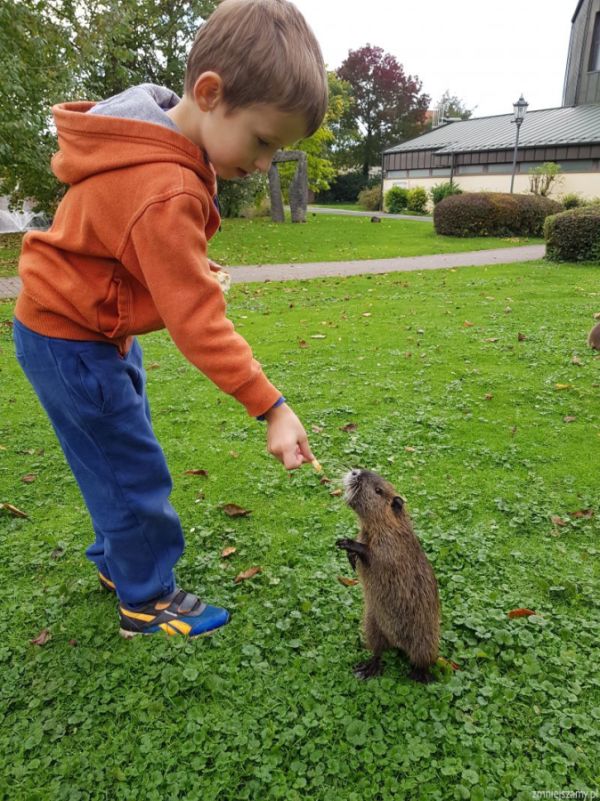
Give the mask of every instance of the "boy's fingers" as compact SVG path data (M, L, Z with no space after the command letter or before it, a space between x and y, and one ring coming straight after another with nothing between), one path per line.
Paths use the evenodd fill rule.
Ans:
M315 460L315 457L311 449L307 438L303 438L305 439L300 440L298 444L300 453L304 460L305 461L311 462Z

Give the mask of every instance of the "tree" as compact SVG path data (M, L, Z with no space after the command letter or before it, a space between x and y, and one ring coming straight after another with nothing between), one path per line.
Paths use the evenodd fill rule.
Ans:
M354 149L354 162L362 164L363 173L367 175L370 167L380 163L381 151L390 145L417 135L422 129L430 100L429 96L421 93L422 82L416 76L406 75L403 67L393 55L384 53L382 48L367 45L357 50L351 51L337 72L338 77L349 83L352 88L354 102L349 113L359 128L361 135L360 141Z
M64 190L50 172L50 156L57 146L50 111L53 103L80 98L95 100L117 93L130 86L146 82L164 84L181 94L187 52L198 27L216 6L217 0L110 0L21 0L13 4L0 3L0 101L3 111L0 123L0 194L8 194L12 205L18 205L26 198L34 198L38 209L52 211Z
M474 109L468 109L463 99L455 95L451 95L448 88L443 94L436 106L441 112L440 116L445 118L458 117L462 120L471 119Z

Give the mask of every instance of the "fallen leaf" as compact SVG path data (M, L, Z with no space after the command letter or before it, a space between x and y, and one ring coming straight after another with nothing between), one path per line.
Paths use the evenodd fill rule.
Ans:
M152 362L154 363L150 363L146 368L146 370L153 370L158 369L160 368L160 364L157 362Z
M600 312L596 312L598 313L594 313L593 317L594 317L595 320L600 320Z
M509 618L514 619L512 618L527 617L532 615L536 615L536 612L532 610L524 608L519 608L509 611L507 614Z
M70 639L68 642L69 645L73 647L75 647L78 645L78 641L75 639Z
M576 510L578 511L568 513L571 517L578 518L583 518L590 519L594 517L595 513L593 509L589 508L590 509Z
M571 360L571 363L578 366L582 366L584 364L583 363L580 358L576 355L574 355Z
M57 560L61 558L65 553L65 549L61 547L57 547L52 551L50 555L52 559Z
M208 471L204 469L193 469L185 471L185 475L191 475L204 477L208 477Z
M45 645L50 638L51 638L51 634L48 629L43 629L40 633L36 638L30 640L30 643L41 646Z
M258 574L262 572L262 567L254 566L245 571L240 573L235 577L234 582L237 583L249 579Z
M494 343L498 341L498 338L496 337L490 337L492 338L488 338L484 339L484 342L490 343Z
M472 322L468 321L464 321L463 324L464 327L473 327L475 324Z
M320 479L320 483L323 484L330 484L332 480L324 476Z
M28 518L27 514L23 512L13 505L5 502L0 504L0 509L4 509L14 516L21 518Z
M486 400L490 400L494 397L492 393L486 393L484 397Z
M554 515L556 516L551 516L551 522L556 526L565 526L567 525L567 521L566 521L559 516Z
M316 425L312 425L311 428L314 433L322 433L324 429L323 428Z
M512 312L512 308L509 306L508 306L504 308L505 313L510 313Z
M350 423L340 427L340 430L347 432L351 432L357 430L358 426L354 423Z
M37 476L34 474L27 474L23 476L22 476L21 480L23 483L30 484L34 482L36 480Z
M227 547L222 550L221 555L222 558L225 558L231 555L236 552L237 549L234 547Z
M555 389L560 391L561 390L567 390L573 387L572 386L571 384L556 383L555 385Z
M239 453L233 450L229 452L229 454L230 456L235 459L239 458Z
M308 346L307 342L304 340L300 340L298 344L300 348L307 348Z
M412 453L416 452L416 449L414 447L410 446L405 446L404 449L407 452Z
M517 337L518 341L523 341L527 340L527 336L524 334L520 332L519 331Z
M460 666L456 663L443 657L438 657L436 663L441 666L449 667L454 671L460 670Z
M338 497L342 495L343 491L342 489L334 489L330 494L331 496Z
M368 317L372 316L372 313L363 313L362 316L364 317Z
M359 580L357 579L338 576L337 579L342 585L347 586L353 586L359 584Z
M563 419L564 422L567 423L575 422L577 418L574 416L565 416Z
M247 510L235 504L226 504L222 507L222 511L226 514L231 517L242 517L251 514L251 510Z

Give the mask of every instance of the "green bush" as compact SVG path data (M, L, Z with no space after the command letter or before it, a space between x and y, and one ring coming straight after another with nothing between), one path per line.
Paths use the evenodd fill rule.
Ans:
M225 180L219 183L218 197L222 218L234 218L241 217L243 210L249 207L259 207L268 192L266 176L258 173L239 180Z
M356 202L358 196L361 191L366 188L371 188L380 183L380 177L376 176L370 178L362 173L363 172L355 172L341 173L335 176L327 190L318 193L315 198L315 202L320 203L345 203Z
M399 213L407 207L409 189L398 186L393 186L385 195L385 209L390 213Z
M446 197L459 194L462 194L462 191L456 183L452 181L447 181L433 186L430 191L430 195L432 199L434 206Z
M380 210L381 200L381 186L379 185L370 188L363 189L358 196L358 204L363 208L370 211Z
M407 207L409 210L417 213L423 213L427 210L428 198L427 191L422 187L416 187L408 190Z
M447 197L438 203L434 209L434 227L438 234L463 237L474 236L542 236L544 221L548 215L559 213L563 207L557 202L543 196L502 193L465 193Z
M564 208L566 210L583 206L587 205L587 201L580 195L576 193L569 193L562 196L561 201Z
M544 226L544 235L546 242L546 259L553 261L595 261L600 262L600 205L593 205L569 210L547 217Z

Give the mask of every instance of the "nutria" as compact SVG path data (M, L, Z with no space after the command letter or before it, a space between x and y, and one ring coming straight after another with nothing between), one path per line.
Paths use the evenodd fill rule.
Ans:
M382 673L381 655L387 649L398 648L406 654L412 667L410 677L424 683L434 680L429 669L437 660L440 631L440 607L436 578L419 541L413 531L411 521L405 509L404 502L392 485L373 471L353 469L344 478L346 503L357 513L362 526L356 540L340 539L336 542L337 547L346 550L349 561L360 577L364 596L364 625L366 645L374 653L371 659L355 666L354 673L363 680Z
M588 344L592 349L600 350L600 322L593 327L589 333L588 338Z

